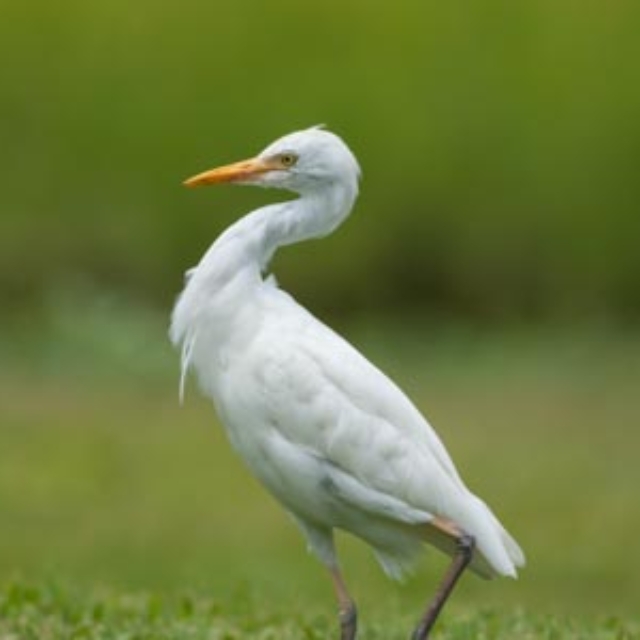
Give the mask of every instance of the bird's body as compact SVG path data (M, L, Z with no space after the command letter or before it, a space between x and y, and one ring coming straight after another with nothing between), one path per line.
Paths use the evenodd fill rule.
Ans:
M193 183L231 181L288 188L300 192L301 198L259 209L225 231L191 272L172 319L171 340L183 347L183 375L189 367L196 371L202 391L212 399L232 445L263 484L295 518L305 534L312 550L331 571L338 571L333 539L334 528L349 531L371 545L387 574L398 578L410 567L426 540L454 556L457 539L444 531L443 522L475 538L477 551L470 564L481 575L515 575L523 554L486 505L466 488L439 438L412 403L396 385L348 343L308 312L263 273L274 251L281 245L329 233L348 215L357 194L358 164L341 140L327 131L312 129L287 136L267 148L256 160L260 169L239 163L228 177L225 169L198 175ZM293 157L295 168L266 163Z

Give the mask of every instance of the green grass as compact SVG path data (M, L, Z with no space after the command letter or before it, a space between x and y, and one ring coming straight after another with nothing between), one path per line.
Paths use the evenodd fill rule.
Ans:
M35 586L14 581L0 590L0 639L38 640L63 639L76 640L241 640L322 640L337 636L335 621L318 615L317 611L308 612L296 605L288 609L267 610L245 594L239 596L230 604L193 592L167 597L148 592L127 592L99 589L89 593L51 585ZM486 610L446 617L439 624L436 635L441 640L608 640L630 640L638 637L640 626L614 617L576 620L558 616L525 613L519 610L500 614ZM409 636L412 621L399 615L383 618L378 614L373 621L361 624L361 636L373 640L403 640Z
M177 402L177 359L166 344L164 320L109 299L83 304L62 300L45 325L5 328L0 348L0 638L318 638L334 634L334 605L330 585L320 565L306 553L299 532L234 457L209 405L191 384L184 408ZM640 336L599 330L555 329L487 335L461 329L445 331L406 321L338 327L405 387L441 433L469 484L490 502L525 549L529 563L518 581L500 580L489 583L465 577L441 620L440 638L630 638L638 634L637 595L640 591L640 556L635 549L640 520L638 450L640 446ZM363 638L404 638L446 564L436 553L427 553L415 576L402 586L386 581L363 544L342 535L339 544L347 580L360 606Z

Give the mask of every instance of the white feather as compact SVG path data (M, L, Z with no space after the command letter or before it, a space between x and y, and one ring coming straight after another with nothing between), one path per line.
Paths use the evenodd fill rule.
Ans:
M384 570L394 578L404 575L427 540L450 553L449 543L430 536L428 524L435 516L451 520L476 538L478 554L473 566L480 574L515 576L517 567L524 564L524 555L487 506L467 489L440 439L423 416L396 385L349 344L260 274L277 248L285 244L327 234L347 216L356 197L359 167L350 151L335 135L316 127L286 137L270 146L258 157L270 157L284 150L298 154L298 164L289 172L279 171L281 186L301 193L300 199L260 209L239 221L218 239L193 272L173 313L171 339L182 348L181 398L188 369L196 370L202 391L212 399L233 446L253 472L299 523L312 549L327 566L336 565L332 534L335 528L347 530L371 544ZM274 175L263 180L274 187ZM261 184L259 175L251 183Z

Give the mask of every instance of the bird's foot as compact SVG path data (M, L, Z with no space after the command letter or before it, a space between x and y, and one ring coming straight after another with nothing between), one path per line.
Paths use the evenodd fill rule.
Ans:
M424 640L428 639L429 633L431 626L423 621L414 629L414 630L411 636L411 640Z
M339 615L341 632L340 640L355 640L357 629L357 609L354 603L351 603L348 608L341 610Z

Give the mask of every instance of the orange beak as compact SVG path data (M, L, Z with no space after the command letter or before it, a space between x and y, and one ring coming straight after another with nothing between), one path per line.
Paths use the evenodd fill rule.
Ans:
M272 161L258 157L215 168L198 174L185 180L183 184L188 187L225 183L241 182L264 173L281 168Z

